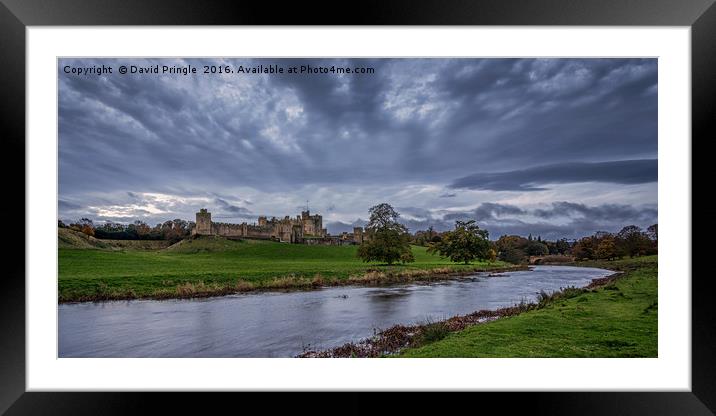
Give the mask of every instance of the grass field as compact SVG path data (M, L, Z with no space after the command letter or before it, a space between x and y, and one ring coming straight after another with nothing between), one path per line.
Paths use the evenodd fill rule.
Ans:
M166 248L170 245L170 241L160 240L102 240L94 238L67 228L58 228L58 248L83 249L90 249L119 250L123 249L142 250L156 250Z
M111 299L191 297L223 294L252 289L306 287L327 284L364 283L384 283L412 279L425 279L453 272L503 268L511 266L501 262L458 265L426 253L425 248L414 246L415 263L391 266L365 263L356 257L357 246L302 245L250 240L238 241L207 237L189 239L165 249L147 250L90 247L84 242L77 243L82 248L73 248L67 244L59 246L59 298L60 302Z
M441 340L416 348L403 350L400 357L657 357L658 351L657 324L658 309L657 294L657 282L658 268L656 255L641 258L607 262L583 262L578 265L598 267L625 271L625 275L607 286L566 299L562 299L549 303L546 307L488 323L470 327L462 331L449 334Z

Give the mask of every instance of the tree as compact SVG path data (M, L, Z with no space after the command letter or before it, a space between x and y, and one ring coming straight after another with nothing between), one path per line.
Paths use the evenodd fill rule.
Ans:
M158 225L163 239L168 240L171 242L177 242L187 237L191 234L191 223L184 220L178 219L168 220L163 223Z
M534 256L540 256L545 255L549 253L547 246L538 240L532 240L525 246L524 250L527 255Z
M417 231L414 236L412 240L413 244L421 246L425 246L436 238L439 238L439 234L435 231L433 226L429 226L427 230L423 231Z
M650 226L649 226L646 231L647 236L654 242L658 242L658 224L654 224Z
M653 224L647 228L646 233L651 242L649 252L646 254L656 254L658 251L658 224Z
M647 254L651 246L651 241L647 235L643 232L640 227L634 225L630 225L625 227L617 234L618 242L621 247L620 252L633 257L636 256Z
M576 242L572 249L572 254L578 259L594 259L595 243L595 237L589 236L582 238Z
M398 222L399 214L388 203L382 203L369 209L370 219L366 227L366 233L367 239L359 247L357 254L364 262L381 261L390 264L399 261L403 263L413 262L414 258L410 246L410 236L406 227Z
M500 250L499 259L506 262L516 264L520 264L525 263L527 259L525 254L522 250L514 248L509 248L501 251Z
M544 240L543 242L548 248L548 253L551 255L563 255L570 251L570 243L564 238L554 241L550 241Z
M428 241L430 241L436 234L435 230L434 232L434 228L431 224L426 231L426 236Z
M492 263L496 261L497 259L497 252L492 248L491 247L488 251L488 262Z
M524 263L527 257L525 251L525 249L530 242L527 238L515 235L504 235L499 238L495 244L498 252L498 256L500 260L516 264Z
M610 235L602 238L597 245L596 249L594 252L594 257L598 259L610 260L617 257L617 249L614 237Z
M92 220L87 218L83 218L78 222L70 225L70 228L74 229L83 233L89 236L94 236L94 232L95 230L94 225Z
M394 230L403 233L407 233L407 228L402 224L398 222L400 215L399 213L395 211L391 205L386 203L382 203L369 208L370 218L366 228L368 230Z
M131 229L136 233L138 239L146 239L149 234L151 230L151 228L144 222L140 220L136 220L133 224L130 225Z
M522 249L528 244L528 240L526 238L516 235L503 235L497 240L496 244L498 251L502 251L510 249Z
M475 259L488 259L490 256L489 252L491 248L488 238L488 231L480 229L474 220L467 221L456 221L454 230L443 233L442 241L430 245L427 251L432 254L437 253L442 257L446 257L455 262L462 262L466 264Z
M564 238L563 238L559 240L558 240L554 243L556 254L561 254L563 255L567 253L570 249L570 245L568 241Z

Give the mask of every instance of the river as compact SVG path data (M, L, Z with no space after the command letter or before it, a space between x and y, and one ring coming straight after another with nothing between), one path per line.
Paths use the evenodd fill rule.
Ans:
M311 291L275 292L260 292L201 299L112 301L63 304L58 305L59 338L58 343L59 357L292 357L308 349L324 349L369 337L377 330L400 324L410 324L442 319L483 309L494 309L536 299L539 290L550 292L569 286L583 287L593 280L613 273L603 269L562 266L535 266L532 270L503 273L493 278L481 273L457 279L427 284L407 284L384 287L329 287Z

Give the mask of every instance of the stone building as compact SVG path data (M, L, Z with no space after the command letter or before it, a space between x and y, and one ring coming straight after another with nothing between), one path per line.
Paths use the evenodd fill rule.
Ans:
M220 223L211 221L211 213L202 208L196 215L196 225L191 233L195 235L215 235L230 238L245 238L273 240L292 243L305 243L307 239L321 240L328 237L327 229L323 228L322 215L310 215L309 211L303 211L300 216L292 217L286 216L282 219L273 218L269 219L264 216L258 217L258 224L248 224L244 222L240 224Z
M355 244L362 244L364 240L364 235L363 228L361 227L354 227L353 236L353 240Z

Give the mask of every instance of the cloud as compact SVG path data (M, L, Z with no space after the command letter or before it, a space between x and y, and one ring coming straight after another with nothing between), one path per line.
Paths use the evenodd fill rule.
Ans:
M368 221L362 220L356 220L350 223L346 222L336 221L327 223L326 225L330 233L334 235L338 235L344 232L351 233L354 231L354 227L364 227Z
M579 217L597 221L612 221L624 223L630 221L644 222L645 221L655 221L658 213L656 207L643 207L638 209L632 206L617 204L606 204L590 207L583 204L562 201L553 203L551 207L547 209L537 209L532 211L532 214L543 219L549 219L561 217Z
M621 204L605 204L590 206L584 204L562 201L550 204L548 207L527 209L507 204L491 203L482 203L475 209L430 216L425 218L411 218L401 220L412 232L426 229L431 226L440 231L452 229L456 220L475 220L480 227L489 231L492 239L496 239L502 235L540 235L546 239L579 238L602 230L617 232L624 226L633 224L645 228L659 221L656 207L648 205L633 206Z
M64 199L59 199L58 202L58 207L60 210L67 211L74 211L81 210L82 206L78 204L63 200Z
M562 183L593 182L602 182L620 184L636 184L653 182L657 181L658 164L656 159L646 159L644 160L628 160L590 163L578 162L547 165L512 171L493 173L477 173L457 179L450 184L450 188L461 188L506 191L537 191L547 189L539 185Z
M507 204L487 203L482 203L475 211L475 215L479 218L495 218L504 216L509 215L520 215L525 214L525 210L516 206Z
M166 59L61 59L61 65L120 64L223 65L289 64L373 66L377 73L369 76L217 76L207 77L116 75L84 77L59 73L60 184L63 192L128 187L167 192L169 187L200 187L223 188L237 181L255 187L286 189L301 183L370 183L376 180L397 182L416 177L433 181L458 177L472 166L480 165L487 171L509 171L519 166L591 159L612 160L656 154L656 96L642 94L656 85L656 59L556 59L550 60L520 59ZM87 171L92 173L94 181L85 181Z
M252 214L251 211L244 207L234 205L221 198L216 198L215 202L222 212L218 213L217 218L222 217L228 218L237 217L242 217L247 216ZM230 213L232 215L226 215Z
M405 220L417 226L491 202L529 211L534 204L557 201L587 202L581 190L568 187L570 183L591 181L589 198L619 205L638 203L656 204L658 70L657 59L441 59L173 58L60 58L58 67L59 201L60 215L69 218L88 216L98 221L163 221L176 218L192 220L198 208L208 208L218 216L249 221L257 215L297 215L296 208L309 199L312 212L323 213L325 223L348 224L366 215L368 207L384 201L406 208ZM144 66L263 65L359 66L375 68L373 75L324 74L320 75L163 75L115 74L80 76L64 73L63 66L132 65ZM486 205L479 217L525 218L525 214Z

